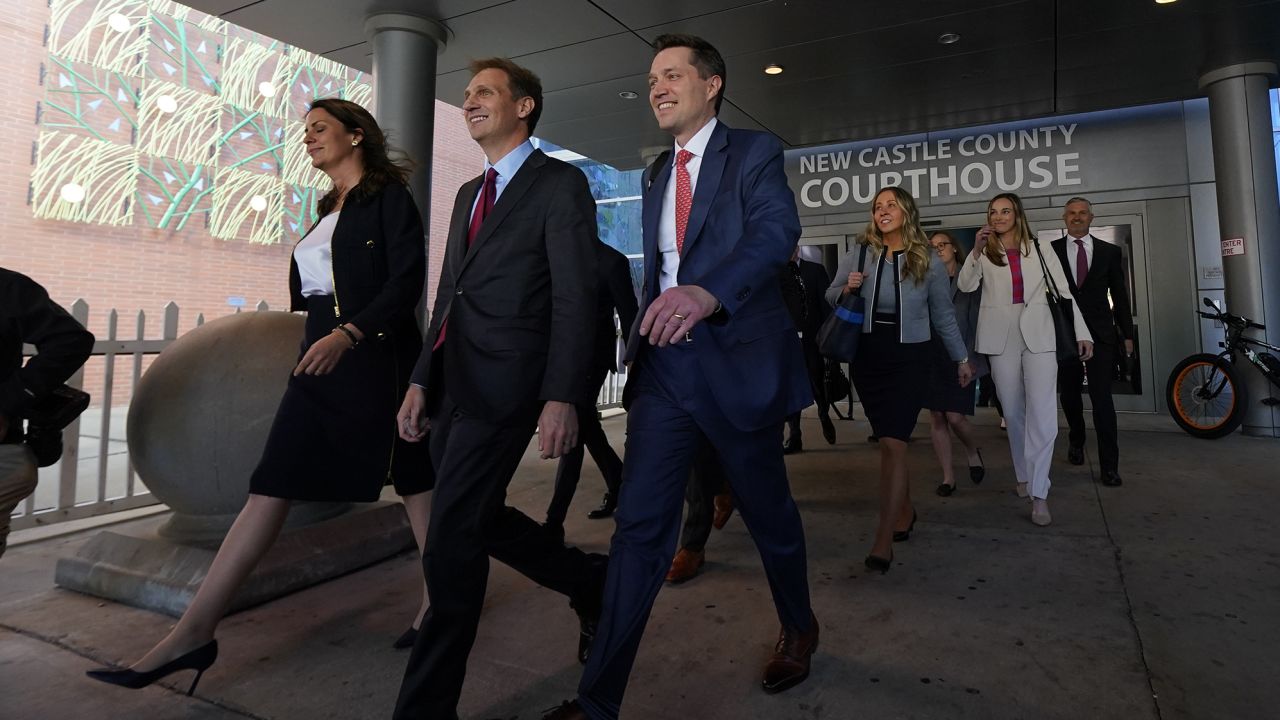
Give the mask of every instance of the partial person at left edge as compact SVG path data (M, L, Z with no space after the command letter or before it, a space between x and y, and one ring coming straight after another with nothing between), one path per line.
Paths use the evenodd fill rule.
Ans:
M420 551L425 541L434 477L426 449L398 439L394 420L421 342L415 312L425 285L425 239L419 212L407 186L410 162L391 158L384 133L367 110L351 101L327 98L313 101L306 115L303 141L312 164L334 183L318 203L318 220L294 248L288 276L292 310L306 310L305 335L258 464L249 481L248 499L221 545L193 599L173 629L145 655L127 668L90 670L91 679L139 690L176 671L195 670L188 696L219 655L214 633L242 584L276 541L293 501L376 502L389 478L403 501ZM425 584L416 623L426 614ZM408 645L416 634L412 625L406 633Z
M17 504L34 492L37 484L37 463L35 454L28 444L23 422L34 404L64 383L85 363L92 351L94 336L51 299L43 287L28 276L0 267L0 558L4 554L10 529L10 517ZM37 354L23 364L23 343L35 345Z

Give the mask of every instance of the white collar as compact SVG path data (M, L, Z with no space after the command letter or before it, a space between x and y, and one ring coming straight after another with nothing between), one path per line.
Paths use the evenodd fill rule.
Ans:
M717 123L717 119L714 117L695 133L695 134L683 148L676 141L674 144L674 151L677 155L681 149L686 150L701 159L704 155L712 133Z

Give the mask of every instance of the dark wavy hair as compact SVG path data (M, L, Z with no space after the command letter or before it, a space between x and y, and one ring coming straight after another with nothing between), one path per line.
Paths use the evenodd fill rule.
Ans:
M385 134L369 112L363 107L351 101L334 98L323 98L312 101L310 109L323 109L344 126L349 133L359 133L363 172L360 182L347 192L347 200L357 202L377 193L390 183L406 184L414 166L413 161L401 151L389 147ZM336 185L319 201L318 208L320 216L328 215L335 207L341 194Z

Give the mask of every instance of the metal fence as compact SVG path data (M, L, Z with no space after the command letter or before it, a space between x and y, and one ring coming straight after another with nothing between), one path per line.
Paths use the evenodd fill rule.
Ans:
M157 355L178 337L179 307L171 302L164 306L159 339L147 339L147 315L141 311L136 314L134 340L118 339L119 313L114 309L108 313L106 337L97 339L93 347L87 388L85 367L80 369L67 383L88 390L96 403L63 431L64 455L58 463L41 469L38 490L19 505L11 521L14 531L158 504L157 500L137 478L129 458L125 430L128 401L142 374L147 356ZM596 400L600 409L620 407L626 374L610 374ZM84 300L76 300L69 311L83 325L88 326L89 306ZM266 301L257 304L255 311L269 310ZM24 355L35 354L35 347L24 346ZM121 388L120 379L127 376L132 382ZM197 315L195 326L203 325L203 315Z

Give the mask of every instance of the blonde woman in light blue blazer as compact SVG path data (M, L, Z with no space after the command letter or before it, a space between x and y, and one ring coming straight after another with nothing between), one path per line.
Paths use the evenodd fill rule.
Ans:
M1049 472L1058 428L1056 386L1058 368L1055 329L1046 296L1045 267L1063 298L1070 298L1067 281L1060 265L1051 255L1046 262L1039 255L1019 197L1009 192L995 196L988 205L988 224L979 231L973 249L958 276L957 287L967 293L982 288L974 350L989 357L991 371L1004 411L1019 496L1032 498L1031 522L1044 527L1052 522L1047 500L1050 484ZM1080 359L1086 361L1092 354L1092 338L1079 312L1073 314Z

